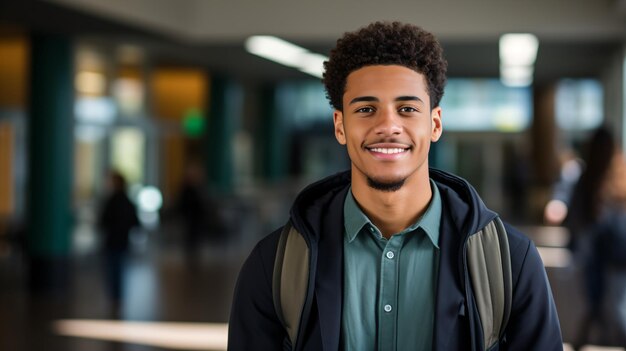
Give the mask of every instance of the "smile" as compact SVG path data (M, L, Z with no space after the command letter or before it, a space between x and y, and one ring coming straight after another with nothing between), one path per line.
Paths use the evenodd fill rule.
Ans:
M399 154L408 151L408 149L400 148L369 148L370 151L378 153L391 154Z

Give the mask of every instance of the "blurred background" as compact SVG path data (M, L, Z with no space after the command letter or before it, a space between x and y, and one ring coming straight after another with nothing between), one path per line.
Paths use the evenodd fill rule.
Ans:
M239 268L255 242L286 221L290 205L297 192L313 180L349 168L349 158L334 139L331 111L320 82L321 64L340 35L376 20L397 20L418 24L439 37L449 64L449 78L442 104L445 136L432 147L430 165L463 176L473 184L490 207L526 232L539 247L553 290L567 347L587 344L618 351L626 346L618 331L606 332L602 316L588 328L588 311L596 306L588 298L584 260L578 260L566 219L574 187L585 168L585 145L597 128L604 126L613 137L618 155L626 135L626 0L442 1L363 1L135 0L0 0L0 350L224 350L231 297ZM614 312L626 308L618 297L603 308Z

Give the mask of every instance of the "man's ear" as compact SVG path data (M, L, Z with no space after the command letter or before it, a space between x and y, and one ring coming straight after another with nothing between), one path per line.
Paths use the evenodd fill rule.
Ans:
M437 107L431 110L431 128L432 126L431 135L431 142L435 142L439 140L441 136L443 131L442 127L441 108Z
M346 139L343 120L343 114L340 110L335 110L333 114L335 136L340 145L345 145L346 143Z

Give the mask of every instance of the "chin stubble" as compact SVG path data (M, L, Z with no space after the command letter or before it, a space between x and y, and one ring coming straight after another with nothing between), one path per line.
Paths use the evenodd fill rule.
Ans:
M377 190L385 192L394 192L400 190L401 188L404 184L406 179L401 179L397 181L387 182L378 181L372 178L368 177L367 178L368 186L369 186L374 189Z

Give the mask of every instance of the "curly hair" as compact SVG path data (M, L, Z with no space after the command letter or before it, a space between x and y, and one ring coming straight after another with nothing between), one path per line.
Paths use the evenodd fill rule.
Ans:
M431 108L438 106L443 95L446 80L447 62L443 56L443 50L434 35L417 26L398 22L376 22L354 32L345 33L343 37L337 40L336 47L331 50L329 59L324 64L323 82L326 90L326 95L333 107L338 110L344 109L342 101L348 75L352 72L366 66L377 65L401 65L424 75L428 84L428 91L431 103Z

